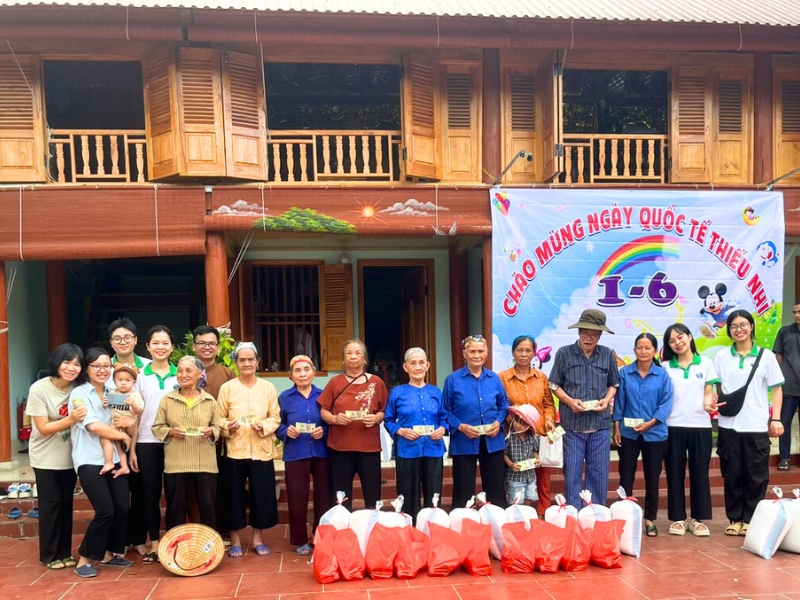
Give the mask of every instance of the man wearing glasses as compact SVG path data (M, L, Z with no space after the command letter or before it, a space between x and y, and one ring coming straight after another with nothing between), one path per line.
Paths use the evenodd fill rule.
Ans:
M193 350L203 365L205 372L206 383L203 389L216 399L219 393L220 387L226 382L236 378L236 374L229 368L216 362L219 346L220 337L217 329L207 325L203 325L194 329L193 334L194 341Z
M586 489L592 493L592 502L605 505L607 496L610 453L609 427L611 415L610 405L619 384L619 376L615 353L609 348L598 344L603 332L613 333L606 325L606 316L601 310L588 309L583 311L578 322L569 326L569 330L578 328L579 338L577 343L558 349L550 376L550 388L559 400L561 425L566 431L564 438L564 465L565 495L568 503L577 508L581 508L580 490ZM584 464L586 474L583 482Z
M151 362L150 359L145 358L135 354L135 349L138 342L136 325L129 319L124 317L115 320L109 325L108 330L109 338L111 347L115 353L111 360L113 366L118 363L134 365L140 373L145 365Z

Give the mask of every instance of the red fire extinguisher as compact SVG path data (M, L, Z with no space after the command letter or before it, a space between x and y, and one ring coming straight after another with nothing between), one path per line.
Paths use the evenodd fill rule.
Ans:
M27 399L24 399L20 402L18 402L17 411L17 423L19 424L18 431L18 439L21 441L28 441L31 435L32 425L31 417L26 414Z

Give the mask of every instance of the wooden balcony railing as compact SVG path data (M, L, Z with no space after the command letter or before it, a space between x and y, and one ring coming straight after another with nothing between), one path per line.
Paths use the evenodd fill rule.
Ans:
M564 160L564 171L559 180L564 183L604 183L637 182L667 183L668 145L668 134L564 134L565 155Z
M146 132L142 130L53 130L50 137L51 157L50 171L52 182L63 183L142 183L147 181L146 166Z
M394 182L402 180L400 153L401 131L361 131L345 130L323 131L307 131L271 130L268 147L269 182L350 182L363 181L378 182L383 181Z

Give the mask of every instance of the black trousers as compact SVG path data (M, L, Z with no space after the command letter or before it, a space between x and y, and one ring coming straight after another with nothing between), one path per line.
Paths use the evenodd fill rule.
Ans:
M708 520L712 518L711 493L709 479L709 470L712 448L712 428L703 428L669 427L665 464L668 499L668 519L673 522L687 520L685 486L686 470L688 457L691 517L698 520Z
M38 492L39 520L39 553L41 563L48 564L57 559L69 558L72 554L73 508L74 491L77 475L73 469L55 470L33 468Z
M131 496L131 509L139 512L132 520L139 523L144 522L148 536L152 542L160 539L161 517L161 499L163 487L164 455L164 444L150 443L142 443L135 446L140 470L139 479L133 489L136 494ZM132 543L137 544L145 543L140 532L136 532L137 537L131 536Z
M144 496L141 473L132 470L128 476L130 495L130 507L127 526L127 544L135 546L143 545L147 542L148 532L144 507Z
M209 527L214 528L217 473L164 473L164 486L167 504L166 513L166 530L187 523L188 513L188 500L190 487L194 488L200 513L200 523Z
M308 506L310 491L310 481L313 476L313 503L314 521L312 527L312 533L316 530L322 515L331 507L330 458L314 457L284 463L285 469L285 479L289 516L289 526L290 544L297 546L301 546L309 542L307 523Z
M486 494L487 501L495 505L503 508L507 506L504 481L505 472L504 449L488 453L485 437L481 436L480 440L479 451L478 455L452 455L453 491L453 508L464 507L466 503L476 492L476 465L479 465L482 484L482 489Z
M255 529L265 529L275 526L278 522L278 513L275 483L274 461L260 461L248 459L237 459L229 458L229 486L227 493L230 510L228 522L231 531L237 531L245 528L248 524L246 511L248 503L250 507L249 525Z
M227 534L230 528L229 523L229 517L231 513L230 498L229 490L231 489L230 472L230 460L226 454L227 449L225 444L225 440L221 439L217 445L217 464L218 470L217 487L216 510L216 517L217 531L222 534Z
M769 479L769 465L770 441L767 433L745 433L720 427L718 435L717 454L720 459L720 469L723 477L726 515L731 522L750 522L759 501L765 497Z
M403 512L411 515L415 522L416 516L422 507L432 507L432 498L435 493L441 494L442 490L443 468L443 457L429 457L407 458L396 457L396 485L398 495L403 495L405 499L403 508ZM422 492L422 505L420 501L420 492Z
M330 449L330 462L332 477L332 487L330 491L334 494L339 491L344 491L348 500L343 504L348 510L352 510L353 482L355 475L359 476L366 508L374 508L376 504L381 498L381 473L380 452L341 451Z
M634 441L622 436L622 444L619 450L619 466L620 483L628 496L633 496L633 487L639 455L641 452L645 487L644 519L654 521L657 517L659 501L659 481L668 441L647 442L640 434Z
M784 395L781 408L780 419L784 428L784 432L779 439L779 459L789 459L790 455L791 435L792 437L791 427L794 416L800 406L800 396Z
M80 556L97 561L102 560L107 552L118 554L125 554L126 526L129 508L129 489L127 476L120 476L115 479L112 472L100 475L101 465L83 465L77 468L82 487L95 511L95 515L88 527L78 551Z

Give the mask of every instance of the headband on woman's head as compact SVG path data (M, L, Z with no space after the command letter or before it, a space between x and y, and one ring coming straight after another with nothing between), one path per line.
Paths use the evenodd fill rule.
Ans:
M231 359L236 360L239 352L243 349L251 349L254 353L257 359L259 355L256 345L252 342L247 341L237 342L231 354Z
M306 363L314 369L315 367L311 358L305 355L297 355L291 359L289 365L289 371L291 372L294 366L298 363Z

